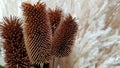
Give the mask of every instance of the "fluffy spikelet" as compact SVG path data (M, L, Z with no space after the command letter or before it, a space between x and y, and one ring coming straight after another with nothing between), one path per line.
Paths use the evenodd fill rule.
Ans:
M33 64L37 64L44 63L49 61L51 57L51 52L52 44L51 46L52 40L52 35L51 37L52 33L50 23L48 18L46 9L45 8L45 4L38 2L36 3L38 4L32 5L27 3L23 3L22 5L23 9L23 11L25 18L24 32L25 44L27 51L31 61Z
M2 34L1 34L3 39L4 39L3 45L5 50L5 60L6 64L5 67L8 68L18 68L16 67L23 68L30 68L30 63L25 47L23 37L21 25L22 24L20 20L21 19L16 18L18 17L13 17L11 16L10 18L4 17L3 24L0 25L1 31L2 29Z
M60 24L55 31L52 43L53 47L52 46L52 51L53 55L55 55L57 57L63 57L68 56L71 52L71 48L72 48L75 37L75 35L77 31L77 24L74 20L74 18L73 20L71 15L68 15L64 21L60 23Z
M61 20L62 16L62 10L59 8L55 8L57 9L52 9L54 10L50 9L48 10L48 14L49 16L52 29L52 33L53 35L56 28L57 28Z

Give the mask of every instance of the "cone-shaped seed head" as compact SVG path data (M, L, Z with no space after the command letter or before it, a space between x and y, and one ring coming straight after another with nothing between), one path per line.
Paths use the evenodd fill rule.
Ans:
M0 27L2 31L1 36L2 34L2 38L4 39L3 45L5 50L5 60L6 64L5 67L8 68L18 68L16 67L25 68L30 68L30 62L25 48L23 36L22 31L21 24L22 24L20 20L21 19L19 19L16 17L9 17L11 18L4 17L3 24L0 25Z
M25 45L29 56L31 61L33 64L37 64L44 63L49 61L51 57L51 52L52 44L51 46L52 35L51 37L52 33L50 23L49 21L47 12L45 8L45 4L38 2L36 3L38 4L32 5L28 3L23 3L22 6L23 10L23 14L25 17L24 29L22 30L24 31L23 34L24 32Z
M49 8L48 13L50 20L52 30L52 34L54 34L55 29L56 29L61 21L62 16L63 18L62 14L62 10L59 8L55 8L57 9L52 9L54 10L50 9Z
M77 24L74 20L74 18L73 20L71 15L70 15L68 16L67 16L65 20L62 22L60 24L55 31L52 43L53 47L52 46L52 51L53 55L55 55L57 57L63 57L67 56L71 53L71 49L73 45L75 37L75 35L77 31Z

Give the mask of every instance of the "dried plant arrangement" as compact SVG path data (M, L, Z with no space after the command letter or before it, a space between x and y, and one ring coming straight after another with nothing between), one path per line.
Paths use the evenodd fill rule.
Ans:
M40 0L45 3L46 3L47 7L46 5L47 8L51 8L50 10L55 12L55 8L56 6L61 8L63 13L68 14L69 12L74 19L75 16L78 26L78 28L74 44L73 45L71 50L72 50L69 56L61 57L58 58L59 63L59 67L64 68L119 68L120 64L120 24L120 0ZM2 0L0 5L2 12L4 16L14 15L20 15L20 16L22 15L18 13L21 8L18 8L18 7L22 1L27 1L25 0L12 0L10 1ZM56 28L56 25L52 24L52 38L56 30L62 22L60 21L59 25ZM34 2L39 0L27 0L29 2ZM64 21L67 16L64 16L62 21ZM54 15L52 15L48 18L52 18L50 20L52 19ZM48 15L49 15L49 9L48 11ZM17 2L19 1L19 5ZM45 66L47 65L45 64L44 64ZM12 7L12 12L11 10ZM52 22L51 20L50 23ZM56 68L58 67L53 67ZM16 9L20 9L18 10ZM57 58L56 56L55 58ZM61 63L63 64L60 64Z
M78 27L77 26L77 22L75 22L75 20L70 14L66 15L64 15L62 9L58 8L54 9L46 9L46 4L43 2L38 2L35 4L34 4L23 2L22 5L23 13L23 17L24 21L22 24L21 21L16 17L10 17L10 19L6 17L4 19L4 23L5 24L1 25L2 32L3 30L2 35L5 40L4 44L6 52L5 50L6 55L6 59L5 57L6 62L10 62L10 64L7 64L6 67L7 68L15 68L16 66L22 68L30 68L30 67L39 68L41 67L41 64L43 64L43 68L50 68L50 61L55 58L60 58L64 57L69 56L72 50L73 45L77 31ZM12 59L13 58L15 58L15 56L17 61L9 61L14 59ZM54 66L55 61L53 61L53 68ZM20 50L21 52L23 47L23 52L20 53ZM7 46L9 43L9 47ZM14 57L11 57L9 56L13 56ZM17 64L20 63L22 64ZM24 54L25 52L25 56ZM17 56L18 54L19 56ZM20 57L21 59L19 59ZM29 67L27 67L28 65ZM10 66L11 64L11 67Z
M5 61L6 63L5 68L30 68L30 64L31 66L29 59L27 58L29 58L25 48L24 40L22 30L23 32L22 25L22 21L18 18L14 16L9 17L11 18L5 17L4 16L3 22L4 23L0 25L0 28L2 32L1 34L3 39L4 39L3 45L5 52Z

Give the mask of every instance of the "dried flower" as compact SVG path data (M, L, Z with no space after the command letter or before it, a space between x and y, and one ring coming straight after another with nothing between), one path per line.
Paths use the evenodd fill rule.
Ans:
M0 26L0 27L2 31L2 36L4 40L3 45L3 46L5 50L5 58L6 66L4 67L9 68L18 68L16 67L25 68L29 68L30 66L30 62L25 48L23 36L22 31L22 26L21 28L22 23L19 18L15 17L9 17L11 18L4 17L3 25L2 23Z
M71 15L68 15L64 21L60 23L60 24L56 30L55 31L52 43L53 46L52 49L53 47L52 51L53 49L52 53L57 57L61 57L68 56L71 52L71 48L72 48L75 37L75 35L77 31L77 24L74 20Z
M48 14L46 10L45 5L44 3L37 2L37 4L32 5L28 3L23 3L22 5L23 9L23 13L25 17L24 29L22 30L24 30L24 34L25 44L28 54L32 63L35 64L45 63L49 61L51 58L51 52L52 44L51 46L52 37L52 33L50 24L49 19L47 14Z

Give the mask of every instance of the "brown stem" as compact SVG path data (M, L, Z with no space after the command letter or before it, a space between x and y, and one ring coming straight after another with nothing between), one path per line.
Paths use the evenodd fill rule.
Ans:
M56 57L54 57L54 68L57 68L58 64L58 58Z
M34 68L40 68L40 64L36 64L35 66L34 64Z
M44 63L43 68L50 68L50 64L48 63Z

